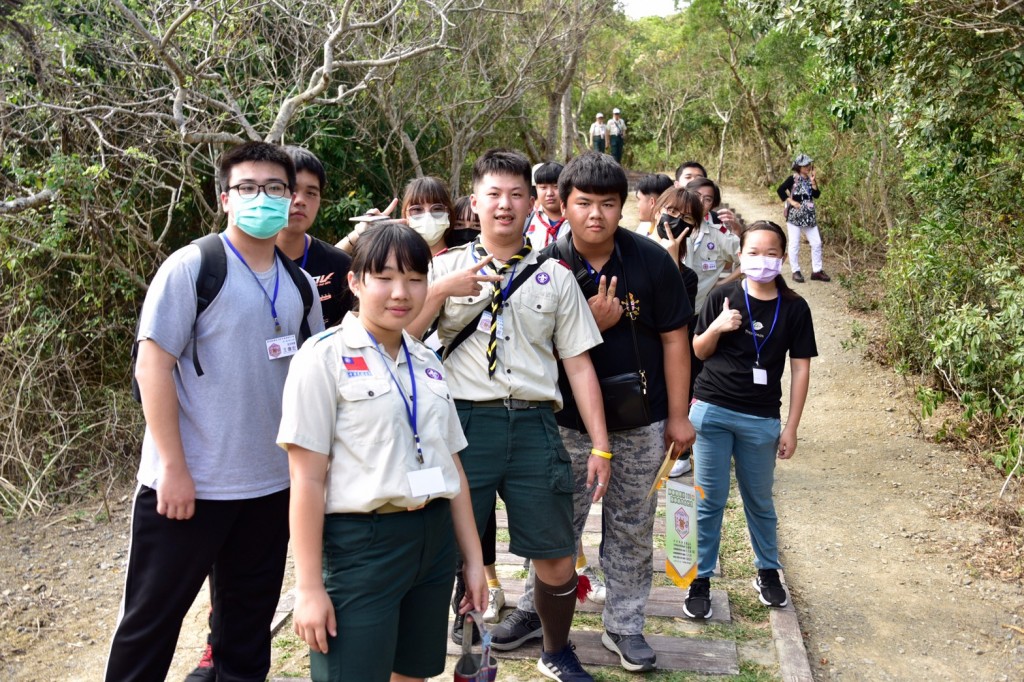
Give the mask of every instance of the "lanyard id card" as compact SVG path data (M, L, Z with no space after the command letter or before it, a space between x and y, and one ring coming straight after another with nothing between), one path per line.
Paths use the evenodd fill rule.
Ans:
M768 379L767 374L767 370L763 368L757 367L753 367L753 383L756 385L767 385Z
M437 495L445 492L445 486L443 474L441 468L436 466L424 469L408 472L407 477L410 487L412 497L426 497Z
M297 352L298 348L296 338L294 334L272 338L266 340L267 355L269 360L275 360L293 355Z
M492 316L490 311L484 311L476 330L489 334L492 321ZM497 335L500 337L504 336L503 327L503 316L499 315L497 322Z

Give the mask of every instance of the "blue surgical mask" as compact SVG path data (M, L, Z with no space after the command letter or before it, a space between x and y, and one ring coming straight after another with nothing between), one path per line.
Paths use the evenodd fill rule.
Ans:
M287 198L269 197L262 191L252 198L239 197L234 210L235 224L244 232L255 239L267 239L275 237L279 232L287 226L291 199Z

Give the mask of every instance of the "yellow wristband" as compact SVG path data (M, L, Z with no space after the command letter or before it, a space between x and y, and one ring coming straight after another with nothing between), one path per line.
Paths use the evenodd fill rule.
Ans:
M601 450L596 448L592 448L590 452L591 455L600 457L609 460L613 459L613 453Z

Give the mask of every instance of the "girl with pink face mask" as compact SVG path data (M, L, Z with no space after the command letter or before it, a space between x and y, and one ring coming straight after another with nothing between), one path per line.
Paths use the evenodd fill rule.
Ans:
M693 349L704 364L694 386L694 402L689 415L698 436L693 448L696 485L702 488L705 496L698 500L698 572L684 603L684 611L690 618L705 619L712 615L710 580L719 550L723 513L729 495L730 463L734 460L739 490L742 498L758 573L753 585L764 605L778 608L788 604L788 594L779 577L780 564L777 541L777 520L772 495L776 459L788 460L797 449L797 431L808 391L810 361L817 353L810 310L806 301L789 288L780 273L788 245L784 229L769 221L757 221L741 237L740 264L744 279L715 288L708 296L697 323ZM791 372L789 410L784 429L780 421L782 378L788 355Z

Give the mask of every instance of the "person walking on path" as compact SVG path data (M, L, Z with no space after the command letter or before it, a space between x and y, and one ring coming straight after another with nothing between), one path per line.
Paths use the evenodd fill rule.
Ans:
M817 222L814 200L820 196L813 161L808 155L801 153L796 158L792 167L793 174L782 183L777 190L778 197L784 202L784 209L789 237L789 257L793 281L804 284L805 279L801 272L798 258L801 244L801 235L806 236L811 249L812 272L811 279L828 283L831 279L823 270L822 241Z
M621 112L619 108L613 108L613 119L608 122L607 128L609 143L609 150L616 162L621 164L622 160L624 142L626 138L627 127L625 122L621 116Z
M608 130L603 113L596 113L595 119L590 128L590 136L592 141L593 149L600 153L605 153Z
M467 445L440 362L433 351L403 331L420 311L426 298L430 249L424 238L402 223L388 222L371 227L361 235L348 281L359 307L337 326L309 341L294 358L284 389L284 407L277 439L287 450L292 482L290 521L296 572L294 632L310 646L311 679L318 681L411 682L440 674L445 666L447 610L455 573L456 542L462 555L467 593L460 610L482 609L488 593L467 482L457 453Z
M698 558L697 574L684 601L684 613L690 618L707 619L713 612L709 586L719 552L723 514L729 494L730 464L733 460L758 574L753 583L762 604L777 608L788 604L788 594L781 582L773 488L776 458L788 461L796 452L798 428L809 388L810 361L817 353L810 307L786 284L780 273L786 250L786 234L777 224L758 220L742 236L740 266L745 278L712 291L699 317L693 349L705 364L696 382L690 417L698 435L694 445L695 485L704 490L697 507ZM789 409L785 427L781 428L780 415L783 375L787 354L790 360L791 379Z

